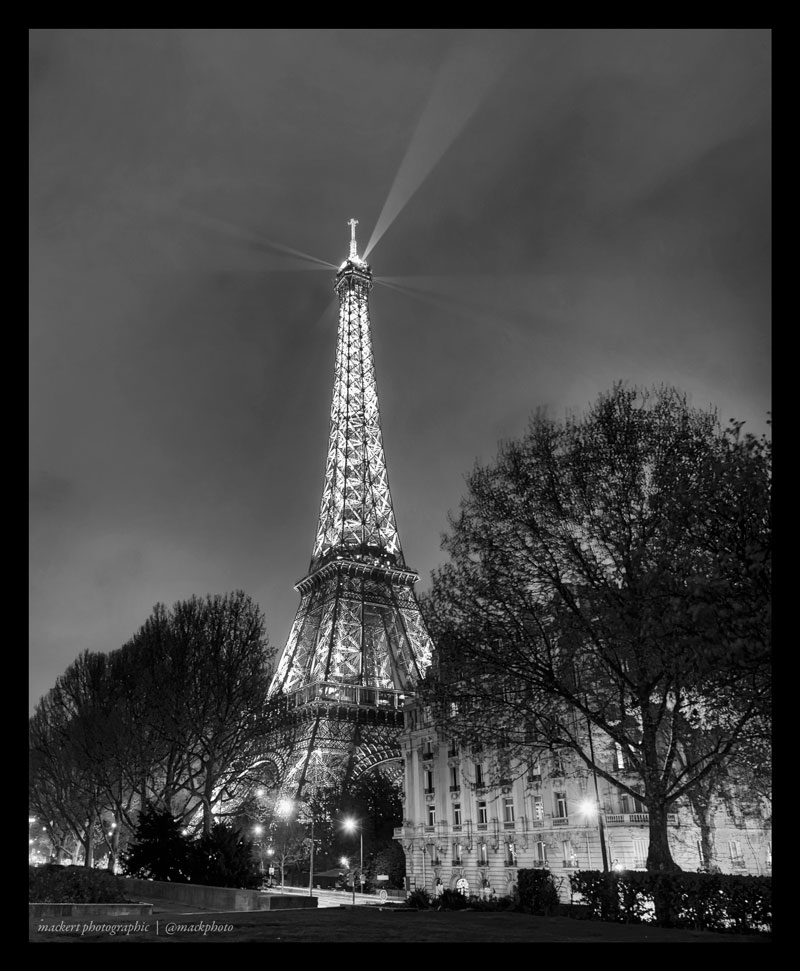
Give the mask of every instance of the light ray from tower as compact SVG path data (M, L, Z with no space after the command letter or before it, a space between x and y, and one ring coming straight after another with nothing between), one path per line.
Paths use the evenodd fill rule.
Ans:
M257 248L266 249L295 258L295 262L287 262L277 268L281 270L336 270L336 265L270 239L260 234L225 220L190 209L183 209L182 212L189 220L202 227L216 231L237 241Z
M438 73L430 96L400 166L364 253L365 259L473 116L506 68L514 45L511 37L504 31L489 31L478 34L462 33Z

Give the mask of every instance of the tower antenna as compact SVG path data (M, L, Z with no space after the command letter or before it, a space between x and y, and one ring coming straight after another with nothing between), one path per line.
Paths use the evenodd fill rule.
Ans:
M351 235L349 257L352 260L358 260L356 237L355 236L355 228L359 221L355 219L350 219L348 222L351 228Z

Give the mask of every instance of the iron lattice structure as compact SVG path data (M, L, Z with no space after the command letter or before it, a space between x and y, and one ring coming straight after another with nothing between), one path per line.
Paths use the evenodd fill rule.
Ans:
M368 296L372 286L372 269L357 253L355 220L351 220L350 254L334 278L339 300L339 322L328 450L319 520L308 574L294 586L302 598L270 689L270 702L283 721L296 727L292 751L285 753L282 791L295 797L321 789L342 788L379 764L401 764L397 736L403 724L403 703L430 663L432 646L413 587L420 577L405 565L394 516L382 440L371 335Z

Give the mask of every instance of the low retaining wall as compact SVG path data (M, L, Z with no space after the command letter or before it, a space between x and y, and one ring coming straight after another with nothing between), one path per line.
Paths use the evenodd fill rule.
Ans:
M152 915L152 903L29 903L29 917L34 918L73 917L77 918L102 917L136 917Z
M218 887L163 881L153 881L129 877L123 879L126 890L131 896L156 897L184 903L213 911L252 911L317 907L317 899L313 897L304 897L293 895L266 894L256 890Z

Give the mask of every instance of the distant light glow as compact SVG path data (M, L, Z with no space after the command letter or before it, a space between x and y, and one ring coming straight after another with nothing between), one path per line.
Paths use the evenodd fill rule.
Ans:
M579 811L586 816L595 816L597 809L594 800L587 798L579 802Z
M261 825L257 824L253 827L253 833L257 836L258 836L262 835L263 831L263 827Z
M349 868L349 862L348 858L343 856L340 860L340 864L345 868Z
M280 800L276 805L276 812L280 815L286 817L292 813L294 809L294 802L290 799L286 798Z

